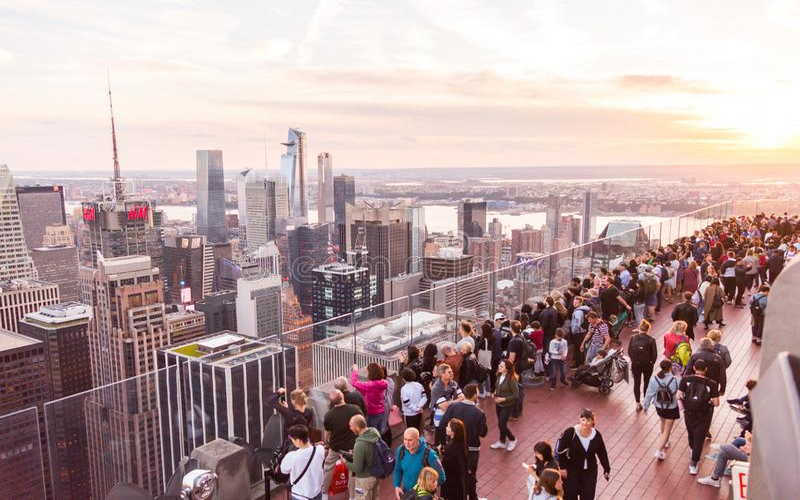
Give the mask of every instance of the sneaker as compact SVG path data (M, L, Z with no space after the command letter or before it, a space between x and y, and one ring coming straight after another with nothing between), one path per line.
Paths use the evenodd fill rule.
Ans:
M554 391L557 389L554 387L550 387L549 389L550 391Z
M696 475L698 471L697 465L690 465L689 467L689 471L690 475Z
M636 412L641 411L643 410L643 406L639 403L636 403Z
M512 416L508 419L511 421L517 421L521 418L520 417L519 415L515 416Z
M720 488L721 484L721 480L719 479L715 479L710 476L706 476L708 477L703 477L697 480L697 482L701 484L715 487Z
M498 441L499 442L496 442L489 447L492 449L504 449L507 447L506 443Z
M657 450L654 455L658 460L665 460L666 456L664 452L661 450Z
M508 444L507 449L509 452L514 450L515 449L517 444L517 440L516 439L511 441Z
M710 453L705 455L705 458L710 459L708 460L716 461L717 457L718 457L718 453L714 452L716 453Z
M713 443L710 445L710 449L715 451L719 451L721 447L721 443Z

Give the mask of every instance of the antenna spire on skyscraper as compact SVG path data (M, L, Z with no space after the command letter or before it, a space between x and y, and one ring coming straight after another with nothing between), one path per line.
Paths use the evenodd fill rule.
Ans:
M107 69L108 89L110 110L112 133L113 159L113 165L114 175L111 180L113 185L115 198L116 200L120 200L124 199L124 182L121 176L116 139L112 97L110 79L110 73Z

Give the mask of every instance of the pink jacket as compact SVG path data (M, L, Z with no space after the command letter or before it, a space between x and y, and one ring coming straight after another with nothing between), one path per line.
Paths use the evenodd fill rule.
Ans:
M354 388L358 390L364 396L368 415L384 414L385 409L384 404L384 394L388 386L387 380L371 380L363 382L359 381L358 371L354 369L351 373L351 382Z

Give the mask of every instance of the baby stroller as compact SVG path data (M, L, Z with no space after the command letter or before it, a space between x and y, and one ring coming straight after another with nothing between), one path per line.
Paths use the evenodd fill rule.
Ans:
M600 393L604 394L608 394L615 383L619 383L624 379L627 383L629 376L628 370L629 368L628 360L623 356L623 349L612 349L602 360L594 362L588 366L581 366L576 372L571 379L571 388L576 389L583 384L598 388Z

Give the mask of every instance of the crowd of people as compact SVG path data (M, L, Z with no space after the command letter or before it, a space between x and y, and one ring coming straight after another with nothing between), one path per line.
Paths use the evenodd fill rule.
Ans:
M628 316L632 332L627 345L636 411L647 413L653 406L661 422L654 456L664 461L671 446L670 435L682 413L691 452L689 474L697 474L715 408L727 391L727 371L733 360L723 341L727 308L750 307L753 344L761 345L771 283L800 249L800 223L797 218L759 215L719 221L691 236L638 255L610 270L574 278L566 289L555 291L536 304L523 304L519 311L500 311L482 323L461 322L456 344L409 346L399 373L390 375L381 365L353 366L350 377L335 380L322 430L315 431L315 419L301 390L292 392L288 401L280 390L273 401L287 422L288 438L295 449L285 456L280 469L289 476L293 500L317 500L335 494L336 471L349 470L347 489L350 499L378 499L382 480L391 476L396 499L478 500L481 441L489 432L481 399L492 399L499 438L488 448L513 453L523 429L511 427L523 414L526 388L524 374L547 377L550 391L589 371L619 349L619 318ZM603 477L608 481L612 468L595 413L583 408L575 425L567 427L553 444L542 439L533 448L534 463L522 463L529 476L528 499L593 500L601 465ZM719 487L729 460L747 460L753 436L745 429L736 441L715 446L713 473L698 482ZM653 334L654 321L666 304L675 302L661 349ZM391 426L403 422L403 442L392 452ZM728 401L747 406L747 397Z

